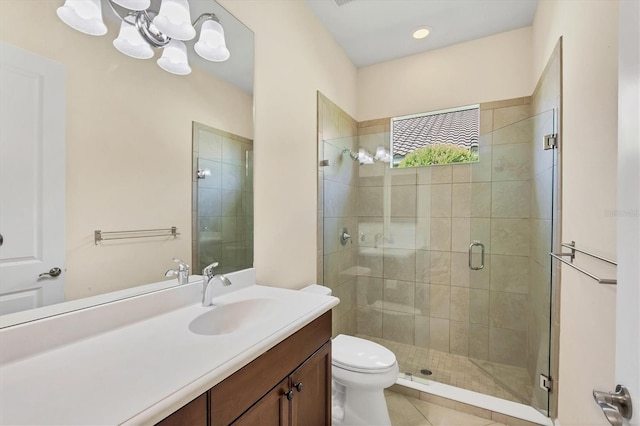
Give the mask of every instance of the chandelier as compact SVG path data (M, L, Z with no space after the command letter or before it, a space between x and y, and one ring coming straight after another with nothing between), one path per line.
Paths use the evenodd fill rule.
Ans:
M154 48L163 48L163 53L156 63L165 71L179 75L188 75L191 71L187 55L187 48L184 42L195 38L197 26L201 24L200 36L194 47L195 52L206 60L214 62L224 62L231 56L226 46L224 31L215 13L202 13L192 24L188 0L162 0L159 11L150 10L150 0L104 0L121 20L119 35L113 42L114 47L122 53L137 59L151 59L154 55ZM89 35L101 36L107 33L107 27L103 22L101 0L65 0L64 5L57 9L57 14L62 21L74 29Z

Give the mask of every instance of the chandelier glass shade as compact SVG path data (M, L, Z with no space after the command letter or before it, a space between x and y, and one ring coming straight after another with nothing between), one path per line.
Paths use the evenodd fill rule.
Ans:
M375 161L385 162L387 163L391 161L391 156L389 152L385 147L381 146L380 146L376 149L376 153L374 157Z
M225 61L230 57L230 53L226 46L224 30L220 23L213 20L209 20L202 23L200 40L193 46L196 53L205 59L215 62L221 62Z
M191 73L191 69L188 63L187 54L187 49L183 41L172 39L167 46L163 49L162 57L158 59L157 64L163 69L168 72L179 75L187 75Z
M102 18L102 12L100 0L67 0L63 6L57 9L57 14L62 21L71 27L86 34L98 36L106 34L107 30Z
M138 59L149 59L154 56L154 52L150 45L144 39L135 26L130 24L125 21L122 21L119 34L117 38L113 42L114 47L122 53L131 57Z
M145 10L149 8L150 4L150 0L113 0L114 3L122 7L130 10L139 11Z
M188 0L162 0L159 11L150 10L150 0L104 0L121 20L120 31L113 44L116 49L127 56L138 59L151 59L154 55L154 48L163 48L163 53L156 63L165 71L179 75L186 75L190 73L187 48L183 41L194 39L197 34L196 27L201 24L200 38L194 45L195 52L207 61L222 62L230 58L230 53L226 46L224 30L215 13L202 13L192 24ZM77 30L86 34L100 36L107 33L107 28L103 21L101 0L65 0L64 4L57 9L57 14L64 23Z
M191 25L189 5L187 0L163 0L158 15L152 20L157 29L169 37L173 39L185 41L193 39L196 34L195 28Z

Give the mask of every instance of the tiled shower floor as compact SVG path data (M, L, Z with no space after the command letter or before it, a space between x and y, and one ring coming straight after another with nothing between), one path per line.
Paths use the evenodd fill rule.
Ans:
M378 343L388 348L396 355L401 373L409 374L417 378L431 380L465 389L508 400L525 404L530 404L532 390L529 377L526 369L482 361L476 361L482 368L471 361L468 357L446 353L426 348L422 348L370 336L358 335L358 336ZM431 371L432 375L425 375L420 371L426 369ZM488 372L495 374L499 381L492 377Z

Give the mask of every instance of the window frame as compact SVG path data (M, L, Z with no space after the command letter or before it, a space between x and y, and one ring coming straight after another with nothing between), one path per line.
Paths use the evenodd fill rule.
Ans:
M394 143L393 144L394 128L395 122L398 121L435 115L450 113L474 109L478 109L478 138L480 135L480 119L479 115L480 111L480 104L472 104L468 105L443 109L395 117L391 118L389 137L389 144L390 148L389 150L391 158L390 165L391 168L401 168L395 164ZM452 164L470 164L470 162L461 162L459 163L449 163Z

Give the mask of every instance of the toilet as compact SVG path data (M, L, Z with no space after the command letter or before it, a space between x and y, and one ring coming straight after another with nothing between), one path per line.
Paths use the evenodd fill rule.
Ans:
M346 335L337 335L332 342L332 422L333 426L346 425L370 425L390 426L391 424L383 391L397 381L399 370L395 355L388 349L376 343L363 339Z
M383 391L397 381L399 370L395 354L386 348L374 342L356 337L341 334L332 339L332 426L349 426L353 425L372 426L390 426L391 424ZM322 286L315 285L303 288L303 291L327 295L331 295L331 289Z

